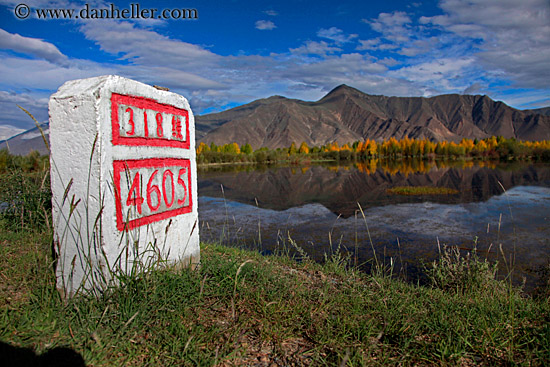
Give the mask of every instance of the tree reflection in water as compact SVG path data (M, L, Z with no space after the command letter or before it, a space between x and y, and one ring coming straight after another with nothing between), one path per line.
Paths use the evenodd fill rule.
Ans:
M376 252L400 260L411 276L417 276L420 258L427 262L437 256L437 241L467 249L472 249L474 238L478 237L478 248L490 258L497 259L500 255L498 249L501 243L507 255L515 257L516 277L524 276L528 277L528 287L538 282L534 271L548 264L550 251L550 166L533 164L461 161L434 161L403 160L399 161L372 161L351 165L320 165L265 167L242 166L214 167L199 171L199 211L202 241L217 241L258 248L269 253L288 245L288 234L315 259L322 260L325 253L330 252L330 244L355 251L360 262L365 262L372 258L372 252L363 219L367 220ZM391 194L387 190L399 186L419 186L449 188L459 193L447 195L432 194L407 196ZM359 204L364 211L364 219L359 211Z

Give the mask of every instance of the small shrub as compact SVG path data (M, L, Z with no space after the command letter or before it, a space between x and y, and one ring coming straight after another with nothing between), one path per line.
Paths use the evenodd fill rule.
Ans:
M410 195L408 196L417 195L452 195L457 194L460 192L454 189L442 187L418 186L400 186L387 189L387 193L391 194L402 195Z
M10 172L0 175L0 217L7 228L14 231L31 230L40 230L44 228L48 228L51 221L51 191L48 171L27 173L17 169Z
M433 261L430 267L426 269L426 273L433 287L462 294L467 292L485 290L504 290L506 285L503 281L497 281L498 262L492 264L486 260L481 260L478 255L475 246L472 251L463 256L457 247L444 246L437 260Z

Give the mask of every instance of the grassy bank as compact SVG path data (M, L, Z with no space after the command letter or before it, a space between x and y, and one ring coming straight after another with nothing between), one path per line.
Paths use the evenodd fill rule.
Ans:
M547 297L531 298L512 288L505 282L495 280L493 268L480 259L455 257L452 253L444 253L431 272L432 286L420 286L390 279L386 268L370 276L350 269L345 254L333 254L324 265L304 261L299 263L286 256L262 256L257 253L202 243L202 264L199 270L164 270L125 280L122 287L109 291L100 299L80 297L65 304L56 292L49 243L52 235L47 231L15 231L7 229L3 221L0 237L0 337L2 358L26 358L33 361L64 358L76 365L98 366L263 365L514 365L546 365L550 360L550 303Z
M420 186L415 187L413 186L402 186L398 187L394 187L387 190L389 194L404 195L451 195L459 193L459 191L454 189L446 188L442 187Z

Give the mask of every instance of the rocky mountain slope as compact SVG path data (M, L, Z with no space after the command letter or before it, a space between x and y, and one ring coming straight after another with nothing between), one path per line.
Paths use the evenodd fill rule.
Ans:
M0 149L7 149L11 154L18 155L26 155L32 150L36 150L43 154L50 154L44 142L44 140L38 128L35 127L31 129L16 135L6 140L0 141ZM45 138L49 140L49 124L44 122L41 126L45 134Z
M442 95L429 98L419 97L390 97L378 95L369 95L345 85L340 85L317 102L308 102L276 96L259 100L219 113L197 117L197 128L202 131L197 135L202 142L221 144L230 142L249 143L255 148L266 146L271 148L288 147L293 142L299 144L304 141L311 146L318 146L335 141L345 143L369 138L379 140L394 138L425 138L434 141L446 140L459 141L463 138L482 138L501 135L508 138L513 137L525 140L537 140L550 139L550 116L544 115L545 109L539 111L521 111L481 95Z

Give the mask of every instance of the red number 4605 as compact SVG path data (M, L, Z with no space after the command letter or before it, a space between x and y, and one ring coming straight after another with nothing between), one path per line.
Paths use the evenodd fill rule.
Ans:
M130 229L139 226L191 211L192 202L190 186L191 181L190 162L186 159L159 159L154 159L119 161L114 161L114 178L117 198L116 202L117 226L120 231L126 228Z

